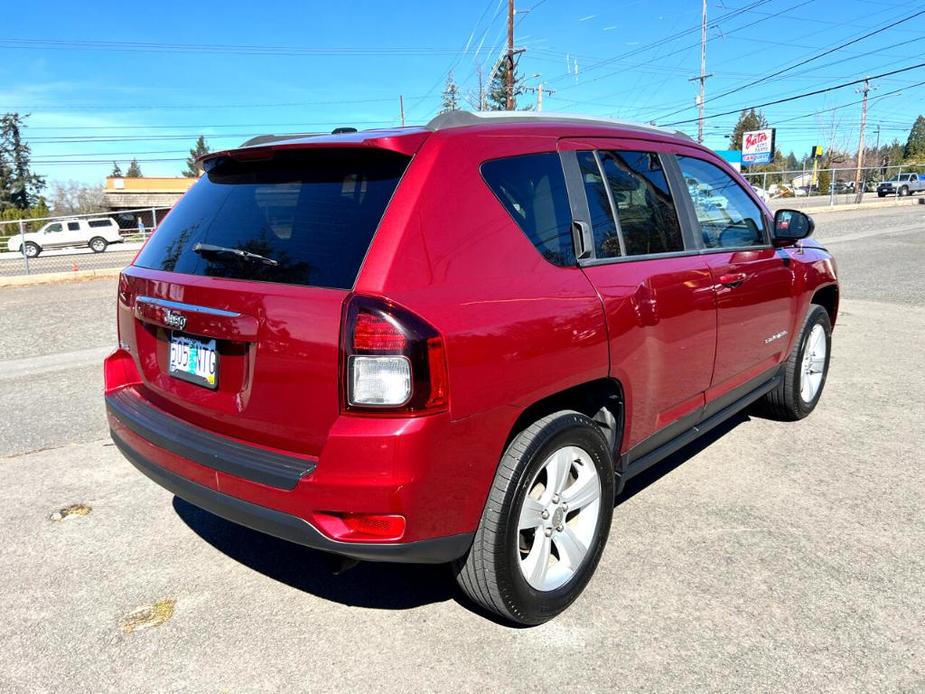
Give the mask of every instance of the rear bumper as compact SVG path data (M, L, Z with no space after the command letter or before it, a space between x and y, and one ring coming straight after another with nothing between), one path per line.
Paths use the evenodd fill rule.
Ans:
M141 472L176 495L227 520L308 547L363 560L421 563L444 563L464 555L472 541L471 526L448 506L445 486L414 461L434 460L434 448L444 428L435 420L428 423L417 422L417 434L407 424L400 436L391 428L401 422L388 422L388 435L381 431L363 439L373 420L346 421L347 430L332 434L321 459L296 456L214 434L163 412L126 387L105 396L112 439L124 456ZM374 513L400 514L407 519L407 530L400 539L349 539L329 532L330 513ZM406 469L396 464L399 446L408 454L421 447ZM359 431L348 427L362 423Z
M208 488L174 473L156 464L131 447L113 431L112 439L123 455L142 473L172 493L194 505L232 522L288 541L315 549L361 560L412 563L446 563L458 558L466 552L471 544L473 535L468 533L404 543L347 543L330 539L305 520L296 516L248 502Z

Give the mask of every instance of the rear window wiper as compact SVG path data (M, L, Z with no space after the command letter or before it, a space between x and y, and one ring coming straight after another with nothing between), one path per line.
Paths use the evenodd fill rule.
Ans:
M209 244L197 243L192 248L193 252L201 255L208 254L220 254L233 255L240 258L251 261L258 262L271 266L278 266L279 262L272 258L240 249L238 249Z

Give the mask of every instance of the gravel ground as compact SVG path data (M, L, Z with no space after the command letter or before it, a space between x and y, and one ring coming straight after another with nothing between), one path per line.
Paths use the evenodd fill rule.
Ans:
M925 691L925 470L925 383L918 346L925 338L922 271L925 254L925 211L911 208L818 215L818 237L837 255L845 289L826 392L816 413L800 423L781 424L742 415L629 483L615 510L611 539L594 580L573 607L548 625L512 630L474 611L462 601L444 567L364 564L335 577L326 556L236 527L180 501L138 474L105 439L98 367L81 366L91 348L111 346L114 281L0 290L0 375L24 356L58 354L75 368L0 380L0 408L33 427L33 437L10 425L0 431L0 464L7 491L0 518L7 540L0 548L5 580L0 591L0 690L15 692L80 690L313 690L418 691L435 689L533 691ZM51 521L50 514L77 502L91 507L90 513ZM149 615L132 615L137 609L158 604Z

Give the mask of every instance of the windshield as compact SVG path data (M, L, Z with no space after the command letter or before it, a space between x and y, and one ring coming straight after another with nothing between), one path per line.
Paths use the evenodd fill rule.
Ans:
M177 204L139 255L134 265L148 268L190 274L348 289L353 285L375 231L410 158L382 150L332 149L285 151L260 161L218 160ZM263 257L273 262L253 262Z

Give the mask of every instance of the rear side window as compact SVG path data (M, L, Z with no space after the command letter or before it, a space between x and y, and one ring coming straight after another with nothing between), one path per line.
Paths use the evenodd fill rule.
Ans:
M633 151L601 151L600 155L604 176L610 188L627 256L644 255L684 251L683 237L671 192L658 155L654 153Z
M577 157L588 204L595 248L595 257L599 259L617 257L622 255L621 243L613 215L609 195L595 153L591 151L578 151Z
M576 263L571 232L571 212L561 162L557 153L541 153L495 160L484 163L481 168L482 174L489 187L521 229L537 249L548 261L561 266L572 265Z
M109 227L114 225L112 220L89 220L89 226L93 228Z
M67 222L67 227L69 231L77 231L81 228L79 222Z
M688 188L706 248L733 248L766 245L767 241L763 216L759 207L738 183L732 177L715 165L700 159L678 155L677 159Z
M282 151L264 160L240 161L229 158L216 161L167 216L134 263L152 269L218 277L348 289L352 287L379 222L410 159L403 155L381 150L321 149Z

